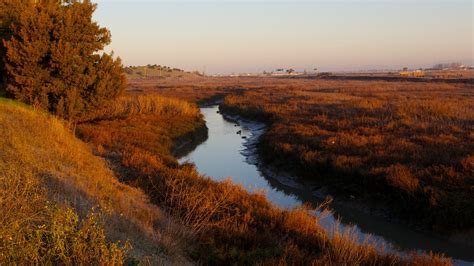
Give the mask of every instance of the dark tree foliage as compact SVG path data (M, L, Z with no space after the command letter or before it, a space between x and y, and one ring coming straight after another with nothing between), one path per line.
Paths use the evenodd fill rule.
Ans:
M0 61L0 96L6 94L4 88L6 80L4 59L6 54L6 48L2 45L4 39L9 39L11 35L11 30L9 26L12 20L12 14L16 13L23 8L22 7L23 2L19 2L17 5L13 5L9 2L5 0L0 1Z
M21 101L47 110L66 119L72 120L92 109L97 108L122 93L126 85L126 81L120 59L114 59L112 54L102 53L103 48L111 42L111 34L106 28L102 28L91 19L96 6L89 1L29 0L2 0L0 7L0 15L1 37L4 44L1 48L2 64L0 69L4 78L4 90L8 95Z

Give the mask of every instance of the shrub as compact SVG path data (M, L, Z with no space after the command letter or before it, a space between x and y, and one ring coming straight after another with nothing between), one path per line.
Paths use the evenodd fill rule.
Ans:
M78 216L72 209L66 208L60 208L50 204L46 204L43 209L41 218L36 220L35 222L22 220L20 224L15 220L8 224L1 224L0 229L0 264L31 264L46 265L50 264L73 265L122 265L129 246L128 242L123 245L119 243L108 243L98 215L91 212L87 219L80 221Z
M124 90L126 82L120 59L114 59L111 54L98 54L111 41L110 32L92 21L92 15L95 10L95 5L88 1L25 1L5 0L0 7L0 18L2 18L2 32L0 37L3 41L1 59L5 66L0 69L5 79L5 89L8 95L28 104L35 105L67 119L71 120L92 109L99 107L105 102L116 97Z
M467 171L471 171L469 172L474 173L474 155L469 155L461 161L462 167Z
M389 184L406 192L411 193L415 192L418 189L419 183L418 179L415 178L407 167L399 164L395 164L388 168L387 173L387 179Z

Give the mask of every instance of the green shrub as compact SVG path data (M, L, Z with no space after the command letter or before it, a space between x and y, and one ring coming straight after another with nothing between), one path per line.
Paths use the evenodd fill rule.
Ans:
M5 0L0 5L0 38L3 44L0 48L1 74L4 78L3 83L4 90L10 96L28 104L38 106L64 118L71 120L92 109L97 108L109 100L118 96L124 90L126 83L120 59L113 59L112 54L100 53L111 40L109 31L91 20L96 6L89 1L27 1Z
M9 226L1 225L0 230L1 234L0 239L0 264L29 264L33 263L42 265L47 264L82 265L121 265L124 260L125 254L129 247L128 243L121 244L115 243L108 244L106 240L105 233L99 220L99 216L93 212L83 221L79 221L78 215L70 208L60 208L48 203L41 212L42 217L33 221L32 219L26 223L20 220L13 221Z

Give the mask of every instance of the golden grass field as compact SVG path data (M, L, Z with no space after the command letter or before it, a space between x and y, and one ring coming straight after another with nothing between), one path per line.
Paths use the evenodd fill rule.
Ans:
M468 230L473 227L474 211L472 192L474 185L473 173L474 103L472 84L468 83L371 81L245 77L200 78L196 79L171 79L158 82L151 80L131 80L128 94L157 94L177 97L198 102L217 96L226 97L221 109L264 121L270 124L270 129L262 138L260 150L267 162L286 170L291 170L306 178L318 180L327 184L345 196L354 195L367 201L383 200L397 216L431 229L454 232Z
M405 82L327 81L300 86L289 81L287 86L250 89L240 94L226 97L221 109L260 119L270 123L270 129L261 140L260 151L268 162L296 172L307 178L319 180L345 195L385 201L396 215L439 231L469 230L473 227L474 215L474 203L472 196L474 184L473 174L474 158L474 100L472 88L469 84L460 84Z

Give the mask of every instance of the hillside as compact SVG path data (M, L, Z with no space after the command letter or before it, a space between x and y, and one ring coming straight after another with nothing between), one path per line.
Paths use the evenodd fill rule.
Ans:
M65 127L63 122L47 114L10 100L0 99L0 133L2 137L0 141L0 211L0 264L17 263L21 264L35 262L41 264L55 263L78 264L122 264L124 260L147 260L153 262L163 262L171 260L164 251L171 250L170 241L179 242L177 236L170 234L179 230L158 207L150 204L147 197L139 190L120 183L109 168L104 160L94 155L89 147L73 136ZM180 261L179 251L174 251L173 258Z
M167 78L174 78L197 77L202 75L198 72L187 72L178 68L172 68L167 66L155 65L149 65L145 66L131 66L125 67L125 71L127 78L132 79L156 78L162 79Z

